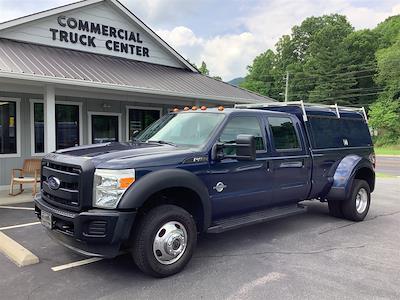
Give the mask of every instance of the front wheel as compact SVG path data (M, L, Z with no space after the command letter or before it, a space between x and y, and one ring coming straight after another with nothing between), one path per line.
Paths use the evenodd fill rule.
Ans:
M156 277L166 277L179 272L183 269L192 257L197 241L197 234L196 225L194 219L186 210L174 205L161 205L151 210L140 220L133 239L132 255L137 266L146 274Z
M371 198L370 189L369 184L363 180L359 180L355 179L353 183L353 187L352 192L349 198L343 201L342 205L341 210L345 218L349 220L356 221L362 221L366 216L369 210Z

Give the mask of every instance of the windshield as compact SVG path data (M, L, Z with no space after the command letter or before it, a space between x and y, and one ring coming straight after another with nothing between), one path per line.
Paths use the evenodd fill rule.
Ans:
M171 114L167 115L154 123L147 128L137 136L136 140L143 142L157 142L177 145L196 146L201 146L208 140L214 130L221 122L224 118L224 114L216 113L209 113L205 112L199 113L189 113Z

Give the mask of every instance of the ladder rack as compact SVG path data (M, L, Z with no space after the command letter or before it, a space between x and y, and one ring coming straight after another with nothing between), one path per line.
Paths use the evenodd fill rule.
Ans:
M333 110L336 114L339 119L340 117L340 110L344 111L355 112L361 113L367 123L368 123L367 115L364 107L354 107L338 106L336 102L334 105L330 105L313 103L306 103L303 101L291 101L287 102L274 102L268 103L246 104L236 104L234 108L262 108L275 107L296 106L300 106L302 110L303 116L303 121L308 121L306 110L306 107L319 108L327 108Z

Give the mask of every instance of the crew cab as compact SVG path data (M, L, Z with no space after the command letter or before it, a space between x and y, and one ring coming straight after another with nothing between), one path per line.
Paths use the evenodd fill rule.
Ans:
M138 134L130 143L105 143L60 150L45 156L42 161L41 193L35 196L35 212L52 237L65 246L83 255L109 258L116 257L122 250L131 252L135 263L143 272L156 277L165 277L181 271L191 259L199 233L218 233L244 226L306 212L305 200L317 200L327 202L332 216L360 222L367 216L375 183L375 156L364 109L288 102L267 104L239 105L234 108L187 108L169 113Z

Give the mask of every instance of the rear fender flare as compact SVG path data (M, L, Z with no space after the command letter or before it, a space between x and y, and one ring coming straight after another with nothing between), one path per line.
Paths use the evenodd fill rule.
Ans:
M197 176L188 171L180 169L163 169L165 170L154 171L145 175L134 183L124 194L118 206L118 209L130 210L142 207L145 202L149 197L158 192L168 188L186 188L191 190L196 193L199 197L202 205L204 218L203 223L203 229L205 230L211 225L211 206L210 199L207 188Z
M329 192L328 191L327 198L329 200L333 200L338 201L347 199L350 195L354 180L357 171L363 168L369 168L374 174L374 170L371 162L367 159L363 157L356 155L348 155L341 160L337 167L333 176L333 182Z

